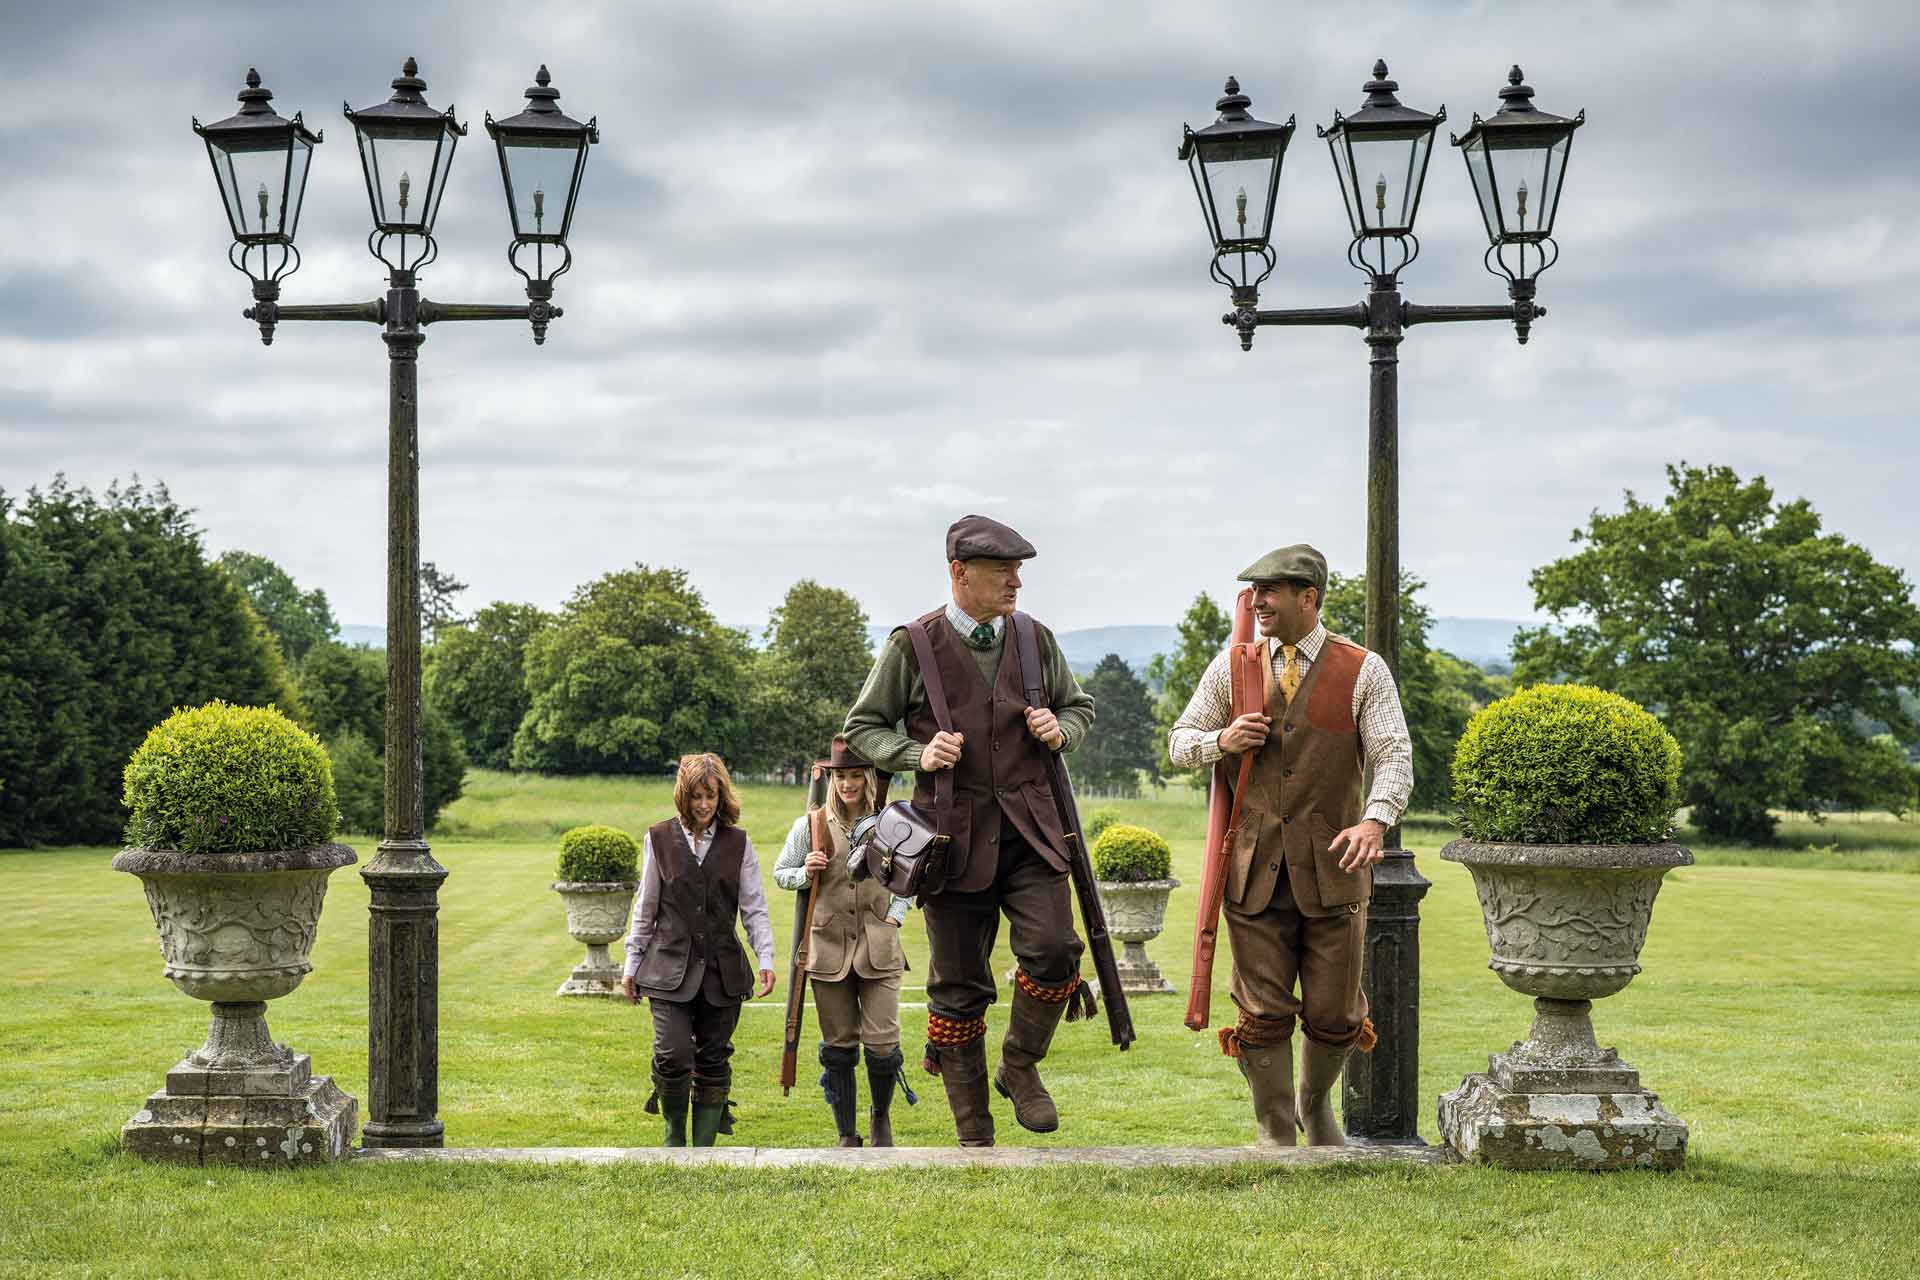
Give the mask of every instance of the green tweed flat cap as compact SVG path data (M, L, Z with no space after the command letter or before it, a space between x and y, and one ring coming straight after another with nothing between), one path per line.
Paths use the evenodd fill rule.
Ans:
M1252 583L1287 581L1302 582L1315 586L1324 596L1327 586L1328 572L1326 558L1314 547L1304 543L1287 546L1270 552L1240 572L1238 580Z
M970 514L953 523L946 534L946 552L948 561L980 559L1025 560L1037 556L1035 548L1023 537L1008 526L983 515Z

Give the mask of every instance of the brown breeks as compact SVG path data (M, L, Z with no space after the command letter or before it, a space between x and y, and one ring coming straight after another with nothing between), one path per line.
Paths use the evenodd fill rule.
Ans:
M716 1002L703 989L684 1002L655 997L648 999L654 1024L653 1079L657 1092L663 1096L680 1096L691 1090L696 1101L725 1101L731 1080L732 1035L740 1017L740 1002Z
M927 992L930 1012L962 1023L981 1017L998 996L991 959L1003 911L1010 927L1010 947L1019 966L1040 988L1063 988L1077 978L1083 945L1076 932L1070 884L1066 873L1054 870L1008 823L1000 830L1000 864L992 886L977 892L932 894L921 903L931 952Z
M900 974L896 973L877 978L863 977L852 970L840 981L810 979L823 1045L846 1049L862 1045L883 1055L898 1046L900 1039L899 1004Z
M1223 1051L1235 1057L1230 1042L1251 1046L1277 1043L1290 1035L1298 1018L1307 1037L1330 1047L1372 1048L1373 1037L1361 984L1367 907L1320 917L1303 916L1296 907L1287 878L1283 875L1267 908L1249 916L1228 903L1225 909L1233 956L1232 998L1241 1011L1240 1025L1221 1035Z

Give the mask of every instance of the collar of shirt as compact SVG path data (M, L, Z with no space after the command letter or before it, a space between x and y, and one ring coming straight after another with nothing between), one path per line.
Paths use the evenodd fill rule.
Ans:
M689 829L683 819L676 818L676 823L680 828L696 861L703 861L706 853L712 842L718 823L710 823L705 832L697 836Z
M946 608L946 617L950 624L964 637L969 637L980 623L968 615L955 603L950 601ZM990 625L996 638L1000 637L1006 618L997 616L991 620Z
M1295 646L1297 659L1303 665L1309 665L1316 660L1318 653L1324 644L1328 633L1327 629L1323 623L1318 623L1314 629ZM1281 644L1276 637L1268 637L1272 662L1277 666L1284 662L1284 655Z

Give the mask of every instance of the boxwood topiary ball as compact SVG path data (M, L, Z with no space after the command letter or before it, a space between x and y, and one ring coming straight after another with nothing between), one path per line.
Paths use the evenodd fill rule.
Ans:
M1111 882L1137 882L1169 879L1171 870L1171 851L1167 842L1151 830L1135 825L1117 823L1107 826L1094 844L1093 853L1096 879Z
M562 881L593 883L632 881L637 878L639 849L633 838L624 831L604 824L592 824L573 828L561 836L557 876Z
M1652 714L1620 695L1580 685L1537 685L1491 704L1472 718L1457 747L1453 765L1453 794L1463 832L1469 839L1494 842L1556 844L1622 844L1667 840L1678 803L1681 756L1677 742Z
M132 812L125 834L129 846L194 853L249 852L306 848L328 842L339 823L330 761L319 740L272 707L241 707L216 700L200 707L177 710L152 730L125 767L123 802Z

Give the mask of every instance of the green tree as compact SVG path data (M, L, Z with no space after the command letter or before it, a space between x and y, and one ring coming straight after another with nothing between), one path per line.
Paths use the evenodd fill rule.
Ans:
M1401 578L1399 649L1396 681L1413 746L1415 788L1409 807L1426 810L1442 810L1450 805L1452 757L1474 707L1473 699L1455 682L1464 679L1459 660L1431 648L1428 639L1432 623L1431 611L1417 596L1426 584L1416 576L1403 572ZM1331 573L1321 618L1329 630L1364 644L1367 576Z
M796 583L772 612L764 634L767 645L755 659L751 714L755 743L749 765L802 770L825 750L860 690L872 661L867 615L852 595L808 579Z
M421 561L418 572L420 597L422 639L431 640L442 629L460 624L466 620L458 614L455 604L456 597L465 591L468 585L447 572L441 571L433 561Z
M753 655L744 633L718 624L683 570L641 566L611 573L576 589L554 624L532 637L524 652L530 707L514 737L512 767L562 773L659 771L688 751L711 750L733 760L750 741L751 728L745 714Z
M275 637L286 660L298 664L314 646L332 640L339 629L324 590L302 591L286 571L269 558L244 550L228 550L218 558L218 563L245 593L255 611Z
M1192 695L1211 660L1225 649L1231 634L1231 619L1204 591L1196 597L1177 627L1180 642L1171 654L1156 654L1147 666L1147 679L1160 689L1156 712L1156 735L1157 769L1162 776L1183 778L1192 786L1205 786L1207 770L1182 770L1173 766L1167 754L1167 736Z
M1763 477L1743 482L1729 467L1681 465L1667 467L1669 491L1659 506L1642 503L1630 490L1619 513L1595 513L1574 538L1582 549L1531 574L1537 606L1551 614L1556 625L1524 631L1515 640L1516 681L1574 680L1617 691L1657 713L1683 747L1682 791L1694 824L1710 836L1767 842L1775 832L1773 809L1889 808L1900 812L1915 801L1915 775L1898 743L1913 741L1920 729L1900 690L1920 684L1920 613L1905 575L1838 534L1823 533L1821 518L1804 499L1780 503ZM1862 721L1878 721L1890 734L1871 737Z
M525 678L524 653L530 638L552 622L552 615L530 604L495 602L479 610L469 622L440 631L426 658L425 698L442 712L460 735L470 759L484 768L507 769L513 738L530 704Z
M207 559L190 511L174 503L164 486L114 485L98 497L57 477L45 490L29 489L23 501L0 492L0 846L116 842L125 823L120 801L122 769L147 732L175 708L220 699L248 706L287 701L288 688L277 649L235 582Z
M1117 654L1108 653L1083 682L1083 689L1094 697L1098 713L1096 724L1071 759L1074 776L1091 787L1130 796L1138 794L1140 773L1156 778L1162 746L1157 740L1158 722L1149 688Z
M336 777L336 791L343 817L351 826L363 823L368 812L384 813L384 775L375 786L364 781L370 775L359 765L362 752L369 751L383 759L385 746L386 658L382 651L330 642L311 651L299 674L301 694L311 712L314 730L333 753L348 756L353 764L346 778ZM462 794L467 759L459 734L440 709L430 702L424 704L421 725L423 764L423 807L427 828L431 828L441 810ZM358 747L346 740L356 737L362 741Z

